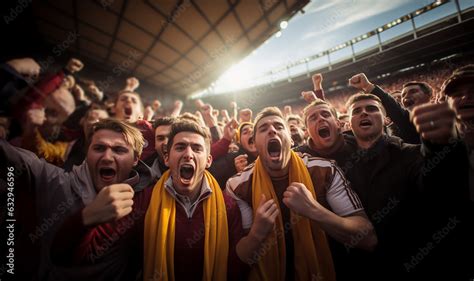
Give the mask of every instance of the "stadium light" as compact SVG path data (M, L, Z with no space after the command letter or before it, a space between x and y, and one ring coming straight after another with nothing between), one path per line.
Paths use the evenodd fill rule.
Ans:
M285 21L281 21L280 24L280 28L282 29L286 29L288 25L288 22L284 20Z
M279 31L275 34L276 38L277 38L281 37L282 33L283 32Z

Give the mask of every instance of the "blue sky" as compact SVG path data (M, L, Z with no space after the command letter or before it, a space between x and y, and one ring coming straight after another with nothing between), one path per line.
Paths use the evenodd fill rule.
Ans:
M331 48L383 25L406 14L416 10L435 1L425 0L336 0L329 1L313 0L304 8L305 14L299 13L289 20L287 29L283 29L280 37L273 36L248 56L234 65L219 78L214 85L214 92L226 92L270 81L272 77L268 76L262 78L263 74L291 63ZM457 11L453 0L427 13L415 18L416 25L420 26ZM382 33L382 42L410 30L412 25L409 21ZM377 44L376 36L355 45L356 52ZM332 60L349 56L351 52L350 48L346 48L333 55ZM309 63L310 70L327 63L327 58L322 58L317 61L313 61ZM460 0L461 9L474 5L473 0ZM273 76L273 81L285 78L289 75L285 72ZM302 65L298 68L292 69L293 73L306 71L306 66Z

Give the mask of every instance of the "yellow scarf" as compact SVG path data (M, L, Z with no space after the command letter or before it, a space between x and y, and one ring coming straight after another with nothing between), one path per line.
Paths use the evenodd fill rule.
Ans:
M291 211L291 225L294 242L295 258L294 262L295 268L295 280L336 280L331 254L324 231L314 223L312 227L309 219L295 214ZM261 251L259 253L257 264L252 267L249 280L281 281L285 280L286 259L285 248L285 232L280 210L276 223L276 226L273 231L265 241ZM267 199L271 198L278 204L279 201L274 191L272 182L260 159L257 158L254 169L252 184L252 189L253 197L252 199L254 215L263 193ZM309 173L302 159L295 153L291 150L291 157L289 165L289 183L294 182L299 182L304 184L316 199L313 183Z
M145 219L144 242L144 280L156 280L171 281L175 280L174 273L175 218L176 212L176 206L175 199L165 189L165 184L169 176L169 170L162 175L162 176L155 186L152 195L149 208L148 208ZM205 171L204 175L212 191L211 196L205 200L203 204L205 231L205 238L203 258L204 258L203 281L218 280L226 280L227 276L228 238L228 230L226 208L222 192L217 182L209 172Z

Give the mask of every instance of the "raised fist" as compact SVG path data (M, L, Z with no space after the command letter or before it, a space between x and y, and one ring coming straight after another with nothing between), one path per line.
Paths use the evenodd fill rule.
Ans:
M66 68L69 72L74 73L79 71L83 68L83 64L80 60L73 58L71 58L68 63L67 62Z
M309 103L310 103L317 99L317 98L316 94L312 91L303 91L302 90L301 95L306 102Z
M26 77L37 77L39 74L41 69L39 64L34 60L31 58L22 58L20 59L14 59L7 62L7 64L17 71L20 74Z
M360 90L362 90L368 93L369 93L373 90L375 86L370 82L364 73L360 73L356 75L355 75L349 79L349 85Z
M239 114L240 123L245 122L251 122L252 118L252 114L253 114L251 109L247 108L240 111Z
M129 91L134 91L138 88L140 84L138 79L134 77L131 77L126 80L126 85L125 89Z
M317 73L312 76L312 78L313 86L314 90L319 90L323 87L322 86L323 77L321 73Z

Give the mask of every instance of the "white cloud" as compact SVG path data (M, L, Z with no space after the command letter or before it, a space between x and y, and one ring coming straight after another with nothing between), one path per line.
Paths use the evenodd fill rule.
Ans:
M341 0L331 6L334 6L330 14L323 17L323 21L319 23L319 30L306 33L302 37L303 40L307 40L315 37L322 36L350 24L353 24L359 21L384 12L392 10L409 2L411 0L387 1L377 1L365 0L353 1ZM352 4L346 2L353 2Z

